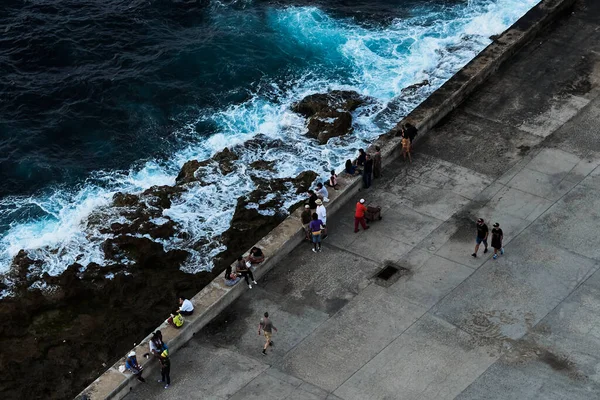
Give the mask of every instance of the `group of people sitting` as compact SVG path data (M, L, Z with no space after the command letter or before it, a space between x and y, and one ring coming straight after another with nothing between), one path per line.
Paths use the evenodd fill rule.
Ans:
M234 269L231 265L227 266L224 277L225 285L229 286L233 286L239 282L242 276L244 278L246 283L251 290L252 288L252 284L257 284L254 277L251 267L264 261L265 257L261 249L255 246L250 251L249 255L246 258L239 256Z

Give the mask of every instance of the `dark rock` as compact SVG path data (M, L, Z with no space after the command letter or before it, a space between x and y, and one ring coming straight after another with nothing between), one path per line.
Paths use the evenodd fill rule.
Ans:
M365 103L365 99L356 92L352 91L333 91L325 94L314 94L306 97L292 106L292 110L308 118L308 135L318 140L320 144L325 144L331 138L345 135L352 131L352 116L350 112L355 110L361 105Z
M142 194L147 200L150 205L162 209L169 209L171 206L171 202L173 198L179 195L186 190L180 186L162 185L164 186L153 186L142 193Z
M274 171L274 167L275 161L258 160L249 164L251 168L258 170L269 171L273 172Z
M183 184L193 182L197 180L195 174L197 170L201 167L199 160L190 160L185 163L182 167L176 179L176 184Z
M335 90L330 92L322 94L316 94L310 95L298 102L292 105L292 110L308 118L318 113L338 110L349 111L353 111L366 102L365 100L361 95L354 91L349 91Z
M119 192L117 192L113 197L113 205L116 207L132 207L138 205L139 201L139 196L138 196L131 194L126 194Z
M431 83L427 80L423 80L423 81L406 87L402 89L401 93L404 95L411 94L415 92L418 89L424 86L427 86Z
M223 175L226 175L234 171L234 161L238 160L238 156L233 152L226 147L221 151L216 153L212 158L212 160L216 161Z

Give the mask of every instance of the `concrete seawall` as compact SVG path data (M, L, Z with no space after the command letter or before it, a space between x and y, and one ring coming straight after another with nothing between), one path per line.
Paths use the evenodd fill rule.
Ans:
M461 103L487 78L525 44L534 38L540 30L547 26L574 4L576 0L545 0L535 7L500 36L488 47L411 113L401 123L410 121L419 127L421 136ZM231 288L225 287L220 276L191 299L195 306L195 314L187 318L184 326L179 331L164 324L159 327L169 345L171 352L175 352L225 308L241 295L247 289L245 285L239 284ZM265 274L302 241L298 211L289 217L256 244L263 249L268 257L255 271L257 279ZM122 358L97 379L80 394L92 399L121 399L139 383L128 373L122 373L117 369L125 362ZM328 205L328 216L335 214L350 197L354 195L361 182L359 178L340 177L341 190L331 192L331 201ZM385 164L391 162L398 153L397 148L399 141L395 136L400 125L379 138L376 143L381 145ZM147 371L157 370L158 366L154 361L147 362L142 356L148 350L148 336L134 350Z

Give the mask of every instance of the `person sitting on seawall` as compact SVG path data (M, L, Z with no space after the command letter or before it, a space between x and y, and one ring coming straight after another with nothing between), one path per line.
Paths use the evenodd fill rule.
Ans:
M175 311L175 314L180 314L186 316L192 315L194 310L194 308L192 302L182 296L179 296L179 302L180 306L178 310Z
M353 164L351 160L349 159L348 159L345 164L345 172L350 175L356 175L360 173L357 169L357 166Z
M232 268L230 264L226 269L225 271L224 280L226 286L233 286L239 282L241 278L239 277L237 273L232 272Z
M140 382L145 382L145 380L142 376L142 372L143 368L138 362L136 356L136 352L132 351L128 354L125 365L126 369L132 372Z
M249 254L246 260L250 262L252 264L256 264L260 263L264 261L265 257L261 249L255 246L251 249Z
M335 170L331 170L331 174L327 182L326 181L326 185L335 189L336 190L338 189L337 176L335 172Z
M325 202L329 202L328 193L327 189L323 186L323 184L319 182L317 185L317 188L316 193L319 199L320 199Z
M317 194L312 189L307 191L307 193L309 197L308 200L309 209L314 210L316 209L316 203L315 203L318 198Z
M236 273L244 277L246 283L251 290L253 288L251 283L258 284L255 280L252 272L250 269L251 263L244 260L243 257L239 257L236 266Z

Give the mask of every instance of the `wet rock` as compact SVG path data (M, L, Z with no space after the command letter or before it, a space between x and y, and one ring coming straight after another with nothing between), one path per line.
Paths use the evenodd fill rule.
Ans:
M153 186L142 193L142 195L148 203L150 205L162 209L168 209L171 207L172 199L185 191L184 187L178 186L162 185L164 186Z
M320 144L326 144L330 138L346 135L352 131L352 117L351 112L355 110L360 106L365 103L366 99L354 91L341 91L337 90L322 94L314 94L306 97L292 106L292 110L308 118L308 135L318 140Z
M215 154L211 159L217 162L222 174L226 175L234 171L234 161L238 160L238 156L233 152L226 147L221 151Z
M267 171L271 171L272 173L275 169L274 168L275 161L258 160L249 164L250 167L257 170Z
M138 196L131 194L126 194L119 192L117 192L113 197L113 205L116 207L132 207L138 205L139 201L139 196Z
M176 183L180 185L192 182L197 181L195 174L197 170L201 167L199 160L190 160L185 163L182 167L176 179Z
M422 80L424 81L405 87L407 88L403 88L401 92L403 95L412 94L418 89L424 86L427 86L431 83L427 80Z

